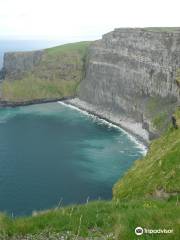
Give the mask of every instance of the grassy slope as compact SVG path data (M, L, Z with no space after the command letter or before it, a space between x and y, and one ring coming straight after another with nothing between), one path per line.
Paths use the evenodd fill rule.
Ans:
M92 202L85 205L75 206L53 210L33 217L21 218L13 220L3 215L1 216L0 220L1 231L4 230L0 239L6 239L5 236L21 236L34 235L34 239L44 239L47 234L54 236L59 232L59 236L69 236L70 240L74 239L74 236L89 237L94 237L99 236L101 240L106 239L112 239L125 240L138 239L134 233L135 227L140 226L153 229L163 228L174 229L175 234L168 236L154 236L153 239L179 239L180 232L178 227L179 222L180 210L176 205L175 200L167 201L147 200L139 199L141 200L127 201L106 201ZM148 236L142 236L141 239L152 239L152 235ZM40 238L40 234L45 237ZM60 239L55 237L52 239Z
M167 131L160 139L154 140L150 147L148 154L141 160L137 160L133 166L125 175L115 186L113 190L114 196L116 198L125 199L129 199L134 198L151 195L156 193L157 191L161 191L165 192L172 193L180 192L180 136L180 129L173 129L171 126ZM180 110L176 113L178 121L180 121Z
M59 98L67 96L75 96L76 94L76 90L79 83L78 81L70 80L71 81L61 80L62 81L56 80L43 80L38 78L32 77L34 78L28 77L21 80L17 80L13 82L4 81L2 88L2 99L5 100L19 102L17 101L22 101L38 99L46 99Z
M23 78L15 81L8 81L8 79L5 80L2 85L2 91L1 98L5 100L16 101L21 101L46 98L57 98L67 96L72 96L76 95L76 90L79 83L83 76L84 72L84 65L86 53L90 42L79 42L75 43L67 44L44 50L42 58L38 65L34 67L33 71L27 72L23 75Z
M63 208L51 210L31 217L13 219L2 214L0 217L0 233L4 234L0 239L6 239L5 235L8 236L33 235L35 239L50 239L50 236L46 238L47 234L52 235L53 239L58 239L57 233L65 236L69 236L69 239L77 239L73 236L91 237L100 236L100 239L117 239L121 240L140 239L179 239L180 233L180 211L178 195L163 199L161 198L154 198L152 194L157 189L162 189L167 192L175 193L180 191L179 180L180 175L179 171L180 167L179 163L180 149L180 129L173 129L171 126L163 136L152 143L147 156L140 160L137 160L133 166L115 186L113 190L114 198L112 201L102 201L92 202L85 205L79 205ZM139 238L134 234L134 228L138 226L153 229L174 229L174 234L148 235L144 235ZM180 110L176 112L177 123L180 127Z

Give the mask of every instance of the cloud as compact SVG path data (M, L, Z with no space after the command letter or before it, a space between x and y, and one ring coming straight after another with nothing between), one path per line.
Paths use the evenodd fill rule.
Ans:
M0 0L0 37L11 36L22 38L39 38L60 39L77 38L75 39L97 38L102 34L117 27L133 27L156 26L176 26L180 25L179 12L179 1L177 0L166 1L162 0L153 0L149 1L139 0L135 1L131 0L78 0L5 0Z

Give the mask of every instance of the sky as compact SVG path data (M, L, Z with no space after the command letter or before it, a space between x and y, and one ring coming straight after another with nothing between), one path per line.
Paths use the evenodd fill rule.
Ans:
M103 34L113 30L114 28L125 27L148 27L171 26L175 27L180 26L180 0L113 0L0 0L0 39L24 39L22 40L33 39L60 40L64 42L70 42L84 40L90 40L99 39Z

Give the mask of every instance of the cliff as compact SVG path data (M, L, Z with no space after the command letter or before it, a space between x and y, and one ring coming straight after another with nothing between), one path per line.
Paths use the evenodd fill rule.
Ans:
M79 83L82 79L84 75L84 66L86 53L90 42L79 42L77 43L67 44L47 49L41 51L21 52L15 52L5 53L4 57L4 61L3 68L0 74L3 79L1 94L1 100L18 102L30 101L40 99L53 99L70 96L76 96L76 89Z
M4 78L11 80L18 80L23 78L27 72L32 72L37 65L39 65L39 64L42 59L44 52L45 51L33 51L29 52L15 52L5 53L4 55L3 66L3 70Z
M87 63L86 76L80 85L79 96L80 99L89 103L119 117L130 118L141 124L143 128L147 129L150 139L160 134L166 127L174 108L178 104L180 97L180 90L178 80L178 73L180 65L180 29L115 29L115 30L103 36L101 40L96 41L90 46L87 59Z

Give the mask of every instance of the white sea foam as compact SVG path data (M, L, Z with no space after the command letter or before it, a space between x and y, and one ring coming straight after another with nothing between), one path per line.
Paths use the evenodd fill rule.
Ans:
M68 103L62 102L63 101L59 101L57 102L65 106L78 111L85 115L86 115L92 119L99 124L104 124L108 126L108 128L115 128L122 132L132 141L135 143L140 152L144 155L146 155L147 151L147 147L134 136L129 133L123 129L119 126L113 123L109 122L108 121L94 115L90 113L88 113L88 111L83 110L75 106Z

